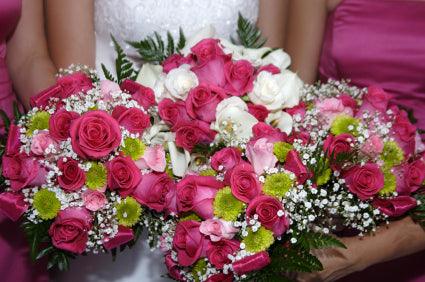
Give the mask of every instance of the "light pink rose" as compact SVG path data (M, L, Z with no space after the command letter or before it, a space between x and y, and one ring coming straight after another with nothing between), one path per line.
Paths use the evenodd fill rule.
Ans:
M382 152L383 148L384 145L382 140L379 136L375 135L371 135L362 146L360 149L363 153L371 157L374 157L378 155Z
M254 168L257 175L261 175L267 168L274 168L274 167L278 160L273 152L274 144L270 142L265 138L261 138L255 141L252 141L247 144L246 153L248 159Z
M107 102L112 101L112 93L121 91L120 86L116 83L112 81L108 80L102 80L100 83L100 87L102 98L102 100L107 101Z
M153 145L155 146L148 147L145 151L143 156L140 160L136 161L136 165L141 169L146 169L148 168L154 170L152 171L160 172L164 172L166 167L166 162L165 153L164 149L162 145Z
M232 223L230 222L219 219L208 219L202 222L201 223L200 228L200 232L205 235L210 237L210 240L214 242L220 241L222 239L232 239L238 231L238 229L234 228Z
M36 155L44 155L46 149L50 146L52 146L52 148L57 149L58 145L51 137L48 131L43 131L33 136L31 144L31 152Z
M344 114L351 116L353 115L353 111L352 108L344 106L343 102L339 99L335 98L328 98L321 101L316 102L316 107L318 110L320 114L325 120L327 124L331 124L337 115Z
M84 205L88 210L92 211L96 211L102 208L107 202L107 200L105 194L99 191L97 191L87 190L87 191L83 193L82 197L84 204Z

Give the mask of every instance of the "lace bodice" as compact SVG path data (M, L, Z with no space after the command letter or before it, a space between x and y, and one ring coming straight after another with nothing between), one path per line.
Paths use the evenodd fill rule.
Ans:
M256 21L258 14L258 0L95 0L96 59L96 63L98 68L101 62L108 66L112 70L114 56L115 56L110 40L110 33L121 43L123 47L127 47L126 52L133 53L124 42L127 41L137 41L142 39L156 31L163 36L169 31L177 38L180 26L187 37L198 30L210 24L214 26L218 36L228 38L235 32L238 13L239 12L252 21Z

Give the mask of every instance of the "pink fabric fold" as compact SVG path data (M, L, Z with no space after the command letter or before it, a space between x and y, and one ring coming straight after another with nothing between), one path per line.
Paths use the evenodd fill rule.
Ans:
M241 275L246 274L250 272L259 270L263 268L268 265L271 261L269 254L265 251L263 251L244 258L240 260L233 263L233 268L234 272L240 276Z

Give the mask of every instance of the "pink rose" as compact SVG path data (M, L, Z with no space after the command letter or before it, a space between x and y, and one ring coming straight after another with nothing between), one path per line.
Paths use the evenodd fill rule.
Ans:
M281 70L276 66L272 64L268 64L268 65L261 66L257 71L257 75L258 74L262 71L266 71L269 72L274 75L274 74L278 74L281 73Z
M127 243L134 239L133 229L129 228L119 225L118 228L118 233L112 238L105 238L104 241L103 246L108 250L114 249Z
M417 159L410 163L397 166L393 170L397 180L397 192L401 195L409 195L417 191L425 181L425 162L421 159Z
M214 85L212 86L222 87L226 84L226 79L224 71L224 67L225 63L231 59L229 55L225 55L221 47L220 47L217 39L204 39L191 48L193 54L195 59L195 66L190 69L197 75L197 76L201 84Z
M234 228L232 223L219 219L208 219L202 222L201 223L200 228L200 232L205 235L210 237L210 240L214 242L220 241L222 239L232 239L238 231L238 229Z
M377 164L367 163L363 166L357 165L351 168L344 173L344 178L349 190L354 194L358 196L362 200L366 200L374 196L383 188L384 184L384 177L383 173Z
M248 92L252 91L253 87L254 75L254 68L250 62L246 60L239 60L237 61L229 61L225 63L224 69L225 73L226 81L225 89L233 95L238 96L242 96Z
M194 121L194 122L180 126L176 131L176 145L187 150L187 151L191 152L194 147L199 144L208 144L213 141L216 133L210 129L209 124L201 121Z
M163 70L163 72L168 74L170 71L174 69L179 67L184 64L191 64L192 62L191 58L189 57L185 57L179 54L173 54L167 58L162 62Z
M381 112L385 112L387 109L389 100L391 99L390 95L386 93L383 89L375 86L372 86L368 87L368 92L364 96L362 105L360 109L361 112L365 111L369 111L371 113L377 111Z
M105 194L99 191L86 190L82 195L82 197L84 204L84 206L89 210L94 212L102 208L106 205L107 201Z
M392 127L393 134L396 141L404 151L406 155L410 155L414 152L415 146L416 128L409 120L405 111L399 111L399 113L397 114Z
M89 212L84 208L67 208L67 209L60 211L55 220L49 228L49 234L52 240L53 245L57 248L71 252L81 254L85 251L88 238L88 232L92 227L92 219Z
M44 167L41 167L38 161L35 159L23 154L12 156L8 156L4 155L2 159L2 167L3 175L6 179L10 180L10 186L13 191L18 191L24 188L34 186L40 186L45 183L47 173Z
M263 122L264 122L268 115L269 115L269 110L268 112L267 108L262 105L258 105L250 103L248 103L248 112L254 116L258 121Z
M253 199L260 194L262 189L261 185L258 180L253 168L250 164L242 163L233 168L231 173L230 180L231 190L233 195L238 199L246 203L248 203Z
M11 220L16 222L27 210L28 208L28 202L27 204L24 200L24 196L23 195L19 193L20 194L9 192L2 192L4 193L0 193L0 211Z
M50 117L49 122L49 132L52 137L56 140L59 141L63 141L70 137L70 129L72 121L78 118L79 116L78 114L74 112L70 112L63 109L60 109L57 111Z
M154 92L151 88L147 87L144 86L136 82L129 79L127 79L122 82L120 86L122 90L132 94L132 98L140 104L146 110L155 104L155 97Z
M190 91L186 100L186 109L189 116L194 119L198 119L210 123L215 120L216 110L217 105L227 96L222 89L215 87L211 87L204 85L199 85Z
M253 255L245 257L233 263L233 268L234 272L240 276L240 275L247 274L247 273L260 270L266 266L271 263L271 260L268 253L269 252L263 251Z
M337 163L337 159L340 154L346 154L350 153L353 149L353 145L355 141L355 139L352 135L347 133L343 133L336 136L330 134L325 140L323 145L323 149L326 154L330 159L332 168L337 170L341 165L341 163Z
M312 174L302 162L298 153L294 150L290 150L287 155L286 160L284 166L285 169L292 172L296 175L298 183L303 184L307 179L311 178Z
M189 175L184 178L179 182L177 184L177 204L179 212L185 212L192 211L199 215L201 218L206 219L213 217L213 202L216 194L219 189L223 187L223 184L215 179L215 177L207 176L203 176Z
M119 146L121 142L121 133L119 125L113 118L103 111L96 110L94 111L90 111L84 114L73 122L70 129L71 142L73 150L83 159L99 159L107 156Z
M417 205L417 201L415 198L408 196L396 196L398 197L387 199L381 199L377 198L372 202L373 206L377 208L383 213L391 217L399 217L405 214L410 210L416 207Z
M253 133L253 138L250 140L254 141L262 138L266 138L269 142L273 142L285 141L287 136L286 135L286 134L282 132L278 129L271 126L265 123L261 122L260 122L255 125L254 125L252 129Z
M204 251L204 247L205 241L204 237L199 230L200 222L190 220L188 221L179 222L176 227L174 236L173 241L173 247L177 254L178 262L180 265L185 267L193 264L203 255Z
M179 265L172 259L171 254L167 254L165 257L165 264L167 268L169 276L174 279L178 281L183 281L183 277L180 273Z
M176 130L179 126L183 124L190 123L191 119L187 113L185 103L182 101L175 102L168 98L164 98L158 105L158 111L160 116L163 121L172 127L172 130Z
M40 155L38 156L44 155L47 148L58 149L58 145L51 137L48 131L42 131L37 134L33 136L31 144L31 152L35 155Z
M72 95L77 94L80 92L85 92L93 88L93 84L91 79L86 75L83 73L77 72L79 73L74 73L69 75L58 78L57 83L57 84L61 86L62 91L60 99L65 99Z
M266 169L274 168L274 167L278 160L273 152L274 144L270 142L265 138L261 138L255 141L250 141L247 145L246 151L246 155L248 159L254 168L254 170L257 175L261 175Z
M100 89L102 97L102 100L110 102L112 102L112 93L119 92L121 92L120 86L116 83L112 81L108 80L104 80L100 81Z
M283 214L279 218L278 213L280 211L283 213L283 207L281 203L275 198L268 196L258 196L249 203L246 214L248 220L252 218L256 214L258 215L258 219L262 226L272 231L275 236L280 236L287 230L289 226L289 222L284 214Z
M142 180L136 188L132 195L137 201L146 206L158 212L162 212L168 209L172 203L173 197L175 193L176 186L173 180L165 173L150 173L143 175ZM173 208L172 211L176 211Z
M9 128L8 136L5 150L5 154L11 156L9 155L14 155L19 154L21 144L20 141L20 128L14 124L12 123Z
M116 118L119 124L124 127L132 133L143 133L143 131L151 125L149 115L145 113L141 110L137 108L128 108L126 109L118 112L117 116L115 111L113 114L114 118Z
M342 102L342 104L346 107L350 107L352 109L353 113L355 113L358 106L356 100L352 97L347 94L343 94L338 97Z
M62 189L68 192L73 192L77 191L85 184L86 178L84 171L79 167L79 163L73 159L67 160L65 163L62 158L58 161L57 165L62 174L62 175L58 176L58 183Z
M107 163L108 175L108 187L112 190L118 189L121 196L127 196L131 194L140 182L142 178L141 171L137 167L130 157L126 157L118 156Z
M382 140L379 136L375 135L372 135L367 139L360 149L361 151L362 152L368 156L373 157L375 157L381 153L383 149L384 145Z
M335 118L339 115L344 114L351 116L353 115L353 111L352 108L344 106L343 102L339 99L335 98L328 98L321 101L316 102L316 108L317 108L319 112L321 117L328 123L326 124L331 124Z
M162 145L155 145L150 147L146 148L143 156L140 160L136 161L136 165L141 169L150 169L157 172L164 172L166 167L166 162L165 153L164 149Z
M232 147L228 147L220 150L215 153L214 154L211 158L211 166L214 170L219 171L227 171L231 169L242 161L241 151L237 148Z
M230 255L234 255L240 248L240 242L236 240L230 240L225 239L215 242L208 242L207 251L207 256L209 261L213 265L218 269L222 269L225 264L230 264L231 260L227 257Z
M35 95L30 98L30 106L32 107L45 108L49 103L52 98L56 98L60 99L62 90L60 85L56 84L48 88Z
M229 274L217 273L219 274L215 274L209 277L208 278L205 282L233 282L233 274Z

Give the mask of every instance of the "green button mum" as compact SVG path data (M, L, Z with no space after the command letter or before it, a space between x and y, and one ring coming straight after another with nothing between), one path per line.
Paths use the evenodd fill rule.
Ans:
M49 128L49 124L50 114L45 111L41 111L36 113L30 118L27 134L32 137L34 131L37 130L44 130Z
M141 158L144 154L146 147L145 145L141 140L133 138L126 138L124 141L124 146L122 147L122 151L125 155L131 157L133 160L137 160Z
M287 173L278 173L276 174L272 174L267 176L265 180L265 182L263 186L263 192L268 195L276 197L284 197L291 187L293 186L294 182Z
M273 152L279 161L280 162L285 162L288 152L293 149L293 146L291 144L284 142L278 142L274 144Z
M235 198L232 193L230 187L225 187L218 191L214 200L213 206L214 208L214 214L219 217L227 221L235 221L244 208L244 203Z
M245 244L245 247L246 251L255 253L267 250L274 242L274 239L273 232L263 227L261 227L255 232L254 232L250 229L248 229L248 235L241 242Z
M102 188L106 186L107 178L107 170L105 166L103 164L99 163L93 162L89 170L86 174L86 185L89 189L94 190Z
M46 189L43 189L34 194L33 205L35 209L38 213L40 218L46 220L47 220L55 218L59 211L61 207L61 204L55 193Z
M349 133L353 135L353 136L357 136L358 134L358 127L360 123L361 122L357 119L353 117L348 115L343 114L337 116L332 123L331 128L331 133L335 135L343 134L344 133Z
M389 196L393 194L396 190L396 176L393 174L392 173L390 169L386 169L385 171L384 169L384 186L379 192L380 195L383 196Z
M126 197L126 198L122 200L119 204L116 205L117 212L116 216L119 223L120 224L127 227L130 227L134 225L139 221L142 211L141 205L133 198L131 197Z
M383 150L381 154L381 158L384 162L385 167L387 168L391 168L394 166L401 164L401 163L404 159L404 153L403 151L396 142L392 141L389 141L384 143L384 145Z

